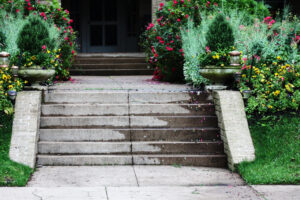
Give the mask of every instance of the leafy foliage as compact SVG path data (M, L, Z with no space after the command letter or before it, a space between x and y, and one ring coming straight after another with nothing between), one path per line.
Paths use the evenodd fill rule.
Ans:
M279 21L272 20L271 17L267 17L263 22L256 22L252 27L250 26L240 32L242 36L247 36L241 40L245 41L245 46L249 47L248 58L244 59L245 63L242 69L242 73L243 73L240 85L240 91L252 89L252 95L248 101L246 111L250 114L263 115L267 115L271 113L284 112L288 110L298 110L300 103L300 94L299 90L300 86L300 57L298 49L300 37L297 32L299 28L299 20L296 18L292 18L287 15Z

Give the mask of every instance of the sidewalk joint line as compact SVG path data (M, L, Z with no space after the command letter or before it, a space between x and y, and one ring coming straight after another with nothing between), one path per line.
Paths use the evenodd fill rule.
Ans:
M140 186L137 175L135 170L135 166L133 164L132 168L133 166L133 169L135 176L138 188L139 186L140 188Z
M107 191L107 187L105 185L105 191L107 200L109 200L108 192Z

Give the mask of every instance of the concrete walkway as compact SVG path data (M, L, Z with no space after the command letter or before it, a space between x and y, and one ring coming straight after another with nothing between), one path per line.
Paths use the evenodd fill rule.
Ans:
M81 167L39 167L26 188L0 188L0 199L3 200L72 200L241 200L282 200L283 198L289 200L299 200L300 194L300 186L247 186L238 175L225 169L193 167L165 166L85 166Z

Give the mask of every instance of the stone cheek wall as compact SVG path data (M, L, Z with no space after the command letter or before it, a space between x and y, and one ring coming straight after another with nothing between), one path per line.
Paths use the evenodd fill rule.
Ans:
M41 104L41 100L42 96L40 91L24 91L18 93L15 106L15 113L14 117L12 134L10 150L10 159L14 161L28 166L32 168L35 167L37 148L38 137L40 122Z
M255 158L255 151L252 140L248 125L248 123L244 109L244 103L240 92L232 91L214 91L213 95L216 108L216 113L218 117L218 121L221 132L221 136L224 143L224 150L227 155L228 159L228 166L231 170L235 170L235 165L240 163L244 161L253 161Z

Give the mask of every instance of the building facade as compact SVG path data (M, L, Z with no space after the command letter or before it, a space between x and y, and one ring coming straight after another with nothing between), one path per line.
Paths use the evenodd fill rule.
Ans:
M145 30L145 26L154 20L154 14L160 3L165 1L163 0L61 0L62 7L69 10L71 14L71 18L74 19L74 28L78 33L78 43L80 47L80 51L84 53L105 52L139 52L140 50L138 44L141 33Z
M160 3L167 1L168 0L60 0L63 8L70 10L71 18L74 19L74 28L78 33L78 43L80 47L80 52L86 53L101 52L139 52L140 50L138 45L141 33L145 30L145 26L150 22L155 20L155 12L158 8ZM274 13L278 8L282 8L286 4L290 4L296 14L300 9L300 0L264 0L268 5L269 3Z

